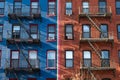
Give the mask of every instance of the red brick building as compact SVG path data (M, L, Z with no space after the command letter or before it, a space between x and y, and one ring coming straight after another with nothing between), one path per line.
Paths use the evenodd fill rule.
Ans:
M58 71L58 79L61 80L120 80L120 0L59 0L59 33L59 44Z

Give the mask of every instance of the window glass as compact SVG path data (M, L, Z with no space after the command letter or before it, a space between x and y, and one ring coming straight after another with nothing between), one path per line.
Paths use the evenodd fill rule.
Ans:
M37 59L37 51L30 51L29 54L29 59Z
M12 51L12 59L19 59L19 51Z
M102 51L101 55L102 53L102 58L105 59L109 59L109 52L107 51Z
M66 60L66 67L73 67L73 51L67 51L65 52Z
M90 53L90 51L84 51L84 58L91 58Z

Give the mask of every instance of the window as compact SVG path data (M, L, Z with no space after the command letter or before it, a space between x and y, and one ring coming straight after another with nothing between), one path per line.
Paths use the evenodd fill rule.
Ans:
M56 68L56 51L52 50L48 50L50 51L47 51L47 68L52 68L50 69L55 68Z
M20 25L13 25L12 34L12 38L14 38L17 39L15 38L20 39Z
M116 0L116 14L120 14L120 0Z
M48 25L48 26L47 30L48 28L47 33L47 40L56 40L56 27L53 23L53 25L52 24Z
M3 33L3 26L4 25L0 24L0 41L2 41Z
M54 78L48 78L45 80L57 80Z
M3 15L4 13L5 1L6 0L0 0L0 15Z
M19 66L19 51L15 50L17 51L11 51L11 57L10 64L11 62L10 67L14 68L18 68Z
M82 66L86 67L90 67L91 65L91 52L89 51L83 51L83 63L84 65Z
M30 33L32 38L34 39L38 39L38 35L39 37L38 32L38 25L36 24L30 24Z
M66 5L66 15L71 15L72 13L72 2L70 1L68 2L67 0Z
M101 52L101 56L102 60L101 65L103 67L109 67L110 66L109 55L109 51L105 50L104 50L102 51Z
M56 0L48 0L48 15L55 15L56 13Z
M2 51L0 49L0 67L1 65L1 61L2 55Z
M120 25L117 25L117 31L118 39L120 39Z
M15 0L14 3L14 7L13 12L18 15L21 15L22 9L22 4L21 0Z
M90 26L88 25L83 25L83 31L82 29L83 33L82 35L83 37L84 38L90 38Z
M39 8L38 10L39 6L39 1L37 0L31 0L31 14L35 14L39 13Z
M19 80L16 78L11 78L8 80Z
M33 68L38 68L39 66L39 65L38 62L39 64L38 59L38 55L37 57L38 53L36 50L29 50L29 59L30 63Z
M68 25L69 24L65 25L65 39L73 39L73 25L70 24Z
M99 0L99 12L102 13L106 13L107 12L106 8L107 10L106 1L107 0Z
M67 68L69 68L73 67L73 59L74 61L73 56L73 51L67 50L69 51L65 51L65 60L66 58L65 62L66 60L65 64Z
M26 80L38 80L35 78L29 78Z
M119 65L120 67L120 51L119 49L118 53Z
M83 2L83 13L89 13L89 3L87 2Z
M100 30L102 31L101 36L101 38L107 38L108 36L108 26L106 25L100 25Z

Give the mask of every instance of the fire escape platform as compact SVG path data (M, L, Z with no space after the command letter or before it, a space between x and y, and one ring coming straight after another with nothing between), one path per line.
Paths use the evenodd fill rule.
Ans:
M82 67L79 69L88 70L89 69L94 71L105 70L116 70L116 68L108 67L88 67L90 68L86 67Z
M18 43L22 43L20 42L24 43L35 44L39 44L40 42L40 40L38 39L17 39L9 38L11 39L7 39L7 43L11 44L15 44L15 42Z
M114 42L114 39L104 38L82 38L81 37L80 42L88 42L86 41L95 42Z

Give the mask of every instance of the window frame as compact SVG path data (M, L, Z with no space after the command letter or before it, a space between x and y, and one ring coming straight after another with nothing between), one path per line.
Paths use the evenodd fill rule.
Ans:
M57 67L57 62L56 64L57 60L56 62L57 58L56 50L47 50L46 55L46 69L56 69ZM53 51L55 53L54 66L53 67L49 67L48 64L48 59L49 61L48 56L49 51Z
M101 67L110 67L110 52L109 50L101 50L101 59L102 63L101 61ZM102 58L102 51L107 51L108 53L108 58ZM107 62L107 66L103 64L104 60L108 60L109 62L108 64Z
M0 43L3 39L3 29L4 25L2 24L0 24L1 27L2 25L2 32L0 32L2 37L1 36Z
M74 28L73 24L65 24L65 40L74 40ZM72 27L72 32L66 32L68 26L71 27ZM70 39L68 39L66 35L68 34L72 34L72 38Z
M32 36L32 34L36 34L37 38L35 38L36 39L40 38L39 37L39 36L38 32L39 34L38 28L38 24L30 24L30 36L28 37L31 37L34 39L33 37ZM37 29L37 32L33 32L35 33L31 32L31 27L35 27L36 25Z
M108 24L102 24L100 25L100 29L103 33L107 33L107 36L103 37L102 37L103 35L104 34L100 33L100 38L105 38L109 38L109 33L108 28ZM105 25L106 27L107 32L103 32L101 29L101 25Z
M47 29L47 41L52 42L57 40L56 37L57 36L56 32L57 34L56 29L56 24L48 24ZM51 39L49 39L49 34L54 34L55 35L54 39L49 40ZM52 27L50 26L54 27L55 32L54 30L54 32L49 32L49 27Z
M89 1L83 1L82 4L82 12L84 13L89 13L90 11ZM85 8L84 7L84 3L88 3L88 8ZM83 10L85 9L85 11ZM87 12L86 11L87 9Z
M34 14L32 13L32 9L37 9L37 12L36 15L39 11L39 0L30 0L30 14ZM32 2L37 2L38 3L37 8L32 8Z
M12 27L12 31L12 35L11 35L13 39L21 39L21 28L20 24L13 24ZM19 38L13 37L15 35L13 33L14 33L16 32L14 32L13 31L14 31L14 26L20 26L19 34Z
M57 9L56 11L57 8L56 7L56 4L57 6L56 2L58 1L54 0L48 0L48 16L55 16L56 14ZM51 9L50 7L49 9L49 2L55 2L55 5L54 4L55 8L53 8L52 9L54 9L54 14L50 14L49 10Z
M0 17L1 15L4 16L5 8L5 0L0 0L0 2L3 2L4 4L4 8L0 8L1 9L3 9L3 13L0 13Z
M120 40L119 33L120 35L119 29L118 31L118 27L120 27L120 24L117 24L117 39Z
M91 28L90 24L83 24L82 27L82 38L91 38ZM89 27L89 32L84 32L84 25L90 26ZM85 33L89 33L89 37L85 37L84 34Z
M10 55L10 67L13 68L14 66L13 67L12 62L13 59L14 60L13 58L12 60L12 51L13 52L14 51L18 52L18 59L15 60L17 60L19 61L17 61L18 63L19 64L15 64L19 67L20 54L20 51L18 50L11 50Z
M73 10L72 11L73 6L73 5L72 1L66 1L65 4L65 15L69 15L69 16L73 14L73 11L72 13ZM71 3L71 8L67 8L67 3ZM67 14L67 9L70 13L71 10L71 13L69 14Z
M87 67L84 63L85 60L90 60L90 64L89 67L92 67L92 52L89 50L83 50L82 53L83 61L83 65L81 66L86 67ZM84 52L87 51L90 53L90 58L84 58Z
M107 11L107 1L105 0L99 0L98 3L99 14L100 13L104 13L100 11L100 9L104 9L105 9L105 13L104 11L105 14ZM101 7L103 8L101 8L100 3L101 2L105 2L105 8Z
M74 50L65 50L65 67L68 68L73 68L74 66ZM72 58L71 59L67 59L66 57L66 53L67 51L71 51L72 53ZM67 66L66 63L67 60L72 60L72 66Z
M117 8L117 1L120 2L120 0L115 0L115 5L116 15L117 15L120 15L120 13L120 12L119 12L119 14L118 14L117 9L118 9L119 9L119 11L120 11L120 10L120 8L119 8Z
M22 0L15 0L13 4L14 4L13 7L13 13L18 14L16 15L21 15L22 13ZM15 3L17 2L21 3L21 7L20 5L21 8L19 8L20 9L20 13L19 14L15 12L16 8L15 7ZM18 11L18 7L17 9Z

